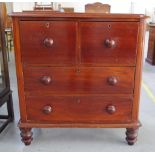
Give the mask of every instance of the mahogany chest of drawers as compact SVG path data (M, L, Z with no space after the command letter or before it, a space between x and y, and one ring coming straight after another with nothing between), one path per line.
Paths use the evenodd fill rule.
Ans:
M137 132L140 125L138 118L140 90L142 63L143 48L145 24L145 18L143 15L117 14L71 13L40 13L25 12L21 13L16 13L12 14L13 20L14 37L17 75L18 82L20 114L21 118L19 122L19 127L21 131L22 141L28 146L32 140L32 128L60 127L113 128L126 128L126 139L129 145L133 145L137 138Z
M153 65L155 65L155 24L150 24L148 25L149 27L149 36L148 49L146 61L150 64Z

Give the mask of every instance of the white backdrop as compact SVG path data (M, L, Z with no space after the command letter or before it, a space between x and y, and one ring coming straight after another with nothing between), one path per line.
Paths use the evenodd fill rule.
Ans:
M155 7L155 0L101 0L97 0L98 2L107 3L111 5L111 12L114 13L130 13L131 11L131 2L133 2L134 6L134 13L143 13L143 14L147 11L148 14L152 14ZM88 3L92 3L97 1L95 0L86 0L88 1L84 0L86 1L72 2L59 2L61 3L63 7L74 7L76 12L84 12L84 5ZM34 5L34 3L32 2L14 2L13 6L13 10L17 12L21 12L23 10L32 10Z

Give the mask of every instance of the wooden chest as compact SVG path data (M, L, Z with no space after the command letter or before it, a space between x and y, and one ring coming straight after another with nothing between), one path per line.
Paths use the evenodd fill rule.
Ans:
M21 118L19 123L19 127L21 131L22 141L27 145L31 144L32 136L31 128L62 127L111 128L126 128L126 139L129 145L133 145L137 138L137 131L140 125L138 118L140 90L142 63L143 47L145 23L145 19L144 15L112 14L76 13L48 13L44 12L40 13L25 12L12 14L14 34L16 62L20 107L20 114Z
M155 24L149 24L149 38L148 51L146 60L149 64L154 65L155 65Z

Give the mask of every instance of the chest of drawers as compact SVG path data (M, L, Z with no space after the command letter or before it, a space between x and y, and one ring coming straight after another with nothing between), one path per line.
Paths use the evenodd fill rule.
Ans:
M150 24L148 25L149 29L149 35L148 48L146 61L150 64L153 65L155 65L155 25L154 24Z
M19 127L21 131L22 141L28 146L32 140L32 128L62 127L111 128L126 128L126 139L129 145L134 144L137 138L137 132L140 125L138 118L140 90L142 63L143 43L144 39L145 17L141 15L109 14L77 13L39 13L25 12L12 14L13 22L15 48L16 64L19 98L20 114L21 118L19 122Z

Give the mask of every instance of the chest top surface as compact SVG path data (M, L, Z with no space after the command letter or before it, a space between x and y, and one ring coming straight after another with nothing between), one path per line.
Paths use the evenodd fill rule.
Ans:
M141 14L118 14L112 13L108 14L100 13L65 13L57 12L43 11L45 12L37 11L26 11L22 12L15 12L11 14L9 14L13 17L27 18L31 17L35 18L38 17L43 18L41 17L51 18L49 17L58 18L77 18L86 19L93 18L105 20L107 19L114 20L132 21L139 21L141 19L145 19L146 17L145 15Z

